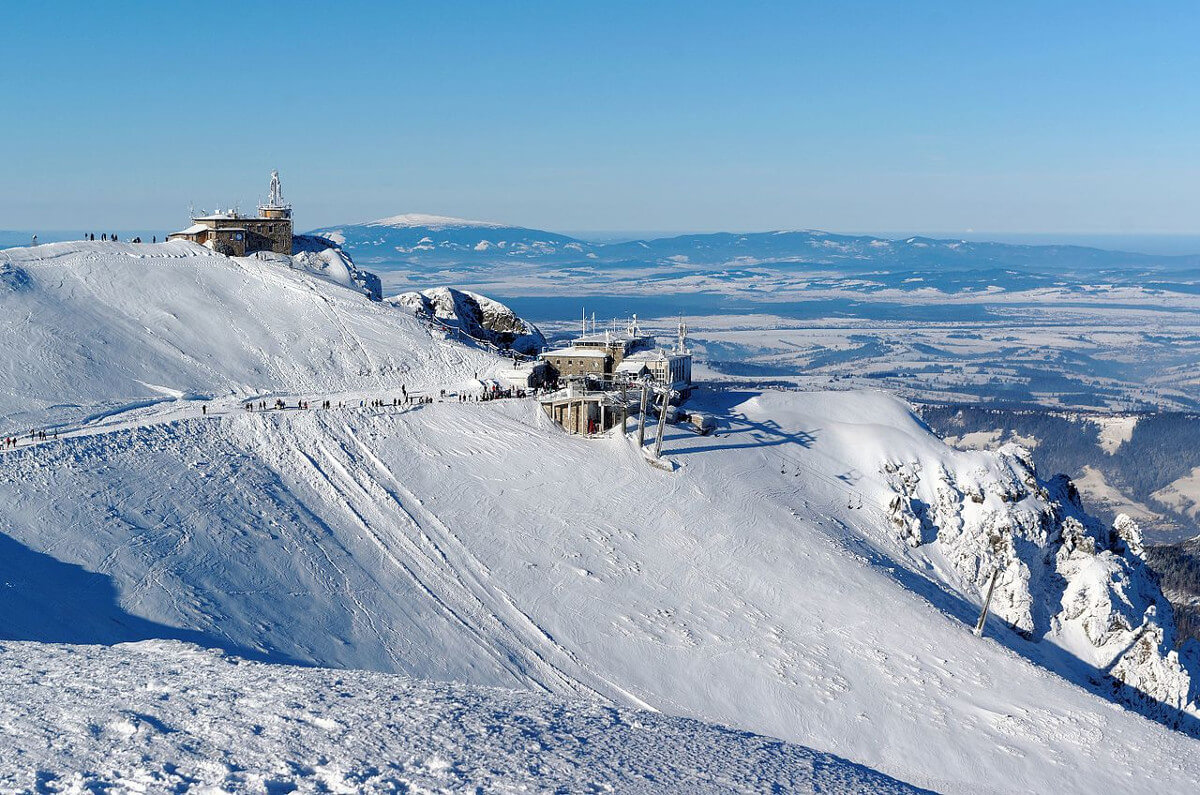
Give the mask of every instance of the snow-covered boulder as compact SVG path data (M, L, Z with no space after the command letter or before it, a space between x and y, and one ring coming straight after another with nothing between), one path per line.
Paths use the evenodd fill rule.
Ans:
M299 235L293 237L292 267L310 271L330 280L348 287L358 289L373 300L378 301L382 299L382 288L380 279L376 274L357 268L349 254L333 241L319 236L311 235Z
M456 329L469 336L504 349L532 355L541 351L546 345L546 338L535 325L524 320L506 305L477 293L446 287L439 287L420 291L406 292L386 299L389 303L406 308L421 316L436 318L442 325Z

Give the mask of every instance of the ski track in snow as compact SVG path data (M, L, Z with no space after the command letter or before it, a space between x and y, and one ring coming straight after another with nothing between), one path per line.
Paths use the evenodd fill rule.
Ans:
M194 253L173 243L132 267L96 245L7 255L30 272L34 289L15 296L2 328L42 348L35 357L14 344L11 384L39 384L36 400L0 394L0 419L10 427L46 427L52 438L0 453L0 580L0 646L5 742L36 763L0 754L0 769L20 788L37 765L68 789L114 781L151 788L195 781L251 791L315 777L330 787L547 785L546 759L572 743L543 721L532 734L536 772L513 773L515 745L461 732L414 752L409 746L437 715L391 725L383 748L424 762L387 770L368 739L259 736L233 709L314 709L313 725L342 720L317 684L344 679L405 691L446 688L471 707L457 719L491 725L467 685L521 688L523 704L573 703L582 711L637 707L643 724L694 717L826 750L939 792L1091 791L1114 784L1129 792L1185 791L1200 778L1195 743L1049 671L1063 658L1038 652L996 620L983 640L970 634L980 595L935 554L903 544L883 507L896 495L880 467L912 461L987 474L999 466L990 454L953 452L927 433L902 403L877 393L699 392L694 404L720 421L713 437L669 427L664 448L674 472L649 468L629 437L569 438L529 400L369 407L370 400L457 389L501 362L442 340L408 316L299 271ZM217 678L188 685L186 731L153 731L183 713L136 708L122 676L182 677L193 664ZM755 758L735 730L718 730L732 746L695 745L737 772L695 780L697 789L760 789L740 760ZM417 686L380 674L233 663L212 652L181 651L180 639L279 662L405 674L433 681ZM613 771L598 766L600 781L623 791L673 789L658 778L621 779L638 760L662 764L642 745ZM277 400L334 401L333 410L245 411L244 402ZM71 695L55 713L42 685L21 670L53 672ZM431 766L431 747L463 749L478 753ZM104 351L103 366L60 367L91 348ZM509 703L494 728L500 735L522 723ZM705 777L713 767L687 752L679 767ZM381 715L363 708L348 720L379 729ZM144 642L105 650L47 644ZM796 746L776 745L768 766L784 764ZM123 760L109 777L98 760L115 752ZM567 754L559 773L595 763ZM188 313L191 305L221 307L214 318ZM292 680L296 688L268 692L271 680ZM190 745L202 722L216 733Z
M912 575L943 596L954 594L882 529L888 525L869 478L838 478L855 468L823 452L820 444L770 445L751 419L731 415L717 437L700 437L677 427L668 432L666 451L683 465L675 475L651 470L621 439L579 440L552 430L528 401L461 404L454 401L414 407L248 412L229 404L200 417L193 402L138 410L116 430L85 427L66 438L6 454L31 472L99 454L136 461L140 450L163 445L141 435L156 429L170 447L185 441L210 460L239 455L258 462L312 513L308 520L281 522L289 550L306 557L325 584L305 599L336 600L347 606L349 623L361 629L350 657L339 658L310 644L287 653L323 664L346 664L533 689L565 696L600 697L793 737L821 736L823 747L862 749L838 719L824 729L795 710L844 712L851 696L871 736L893 708L914 709L918 697L932 700L920 709L931 730L955 737L965 716L944 694L997 688L992 647L1024 678L1046 685L1044 672L989 640L971 640L962 619L913 594ZM181 547L196 540L192 530L163 549L149 545L142 574L124 585L122 605L160 620L195 615L195 608L177 606L178 584L196 575L175 568L193 556ZM450 640L412 644L377 588L398 591L444 617ZM878 747L866 755L874 766L926 786L956 791L962 780L938 777ZM881 628L873 611L838 603L862 591L905 605L904 640ZM573 513L543 515L534 525L516 516L539 508L550 484L569 491ZM586 483L608 477L620 509L551 475L572 470ZM1032 706L1012 707L1007 695L982 714L994 732ZM233 638L257 633L215 603L212 627L228 625ZM137 535L105 557L98 569L121 576L117 561L140 546ZM416 664L420 655L451 650L469 669ZM944 633L955 626L960 639L941 652L923 637ZM375 549L371 588L363 589L365 549ZM631 532L622 518L634 504L642 508L635 525L654 524ZM1003 742L1017 761L1034 752L1026 743ZM1045 717L1020 719L1018 737L1027 737ZM793 537L738 531L739 526L775 527ZM253 645L269 649L280 640L269 632ZM1062 736L1053 731L1039 753L1050 753ZM781 609L797 597L814 609ZM719 496L707 493L711 481L725 484ZM673 557L683 564L666 571L660 565ZM962 653L978 645L978 663ZM139 499L126 493L115 505Z

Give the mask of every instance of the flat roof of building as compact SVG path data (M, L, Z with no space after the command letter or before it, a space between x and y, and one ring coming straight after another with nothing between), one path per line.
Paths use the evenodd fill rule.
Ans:
M657 348L649 350L637 351L625 357L623 361L666 361L674 358L691 357L691 353L683 353L660 348Z
M631 343L652 341L654 338L649 335L641 335L633 336L621 333L610 333L606 334L596 334L586 335L579 337L574 340L575 344L597 345Z
M192 218L193 222L208 221L263 221L271 223L277 223L292 220L288 218L273 218L261 216L252 216L236 214L213 214L215 215L199 216Z
M594 358L605 357L608 355L605 351L596 349L570 347L568 348L558 349L545 352L543 356L563 356L590 357Z

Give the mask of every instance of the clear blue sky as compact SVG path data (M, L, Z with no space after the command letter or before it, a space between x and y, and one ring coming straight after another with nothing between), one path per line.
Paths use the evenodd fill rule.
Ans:
M572 230L823 228L842 231L1195 233L1200 208L1200 3L964 3L944 2L537 3L19 3L6 7L0 86L0 229L172 228L185 224L188 204L251 203L265 192L268 170L278 167L302 228L411 212L429 212Z

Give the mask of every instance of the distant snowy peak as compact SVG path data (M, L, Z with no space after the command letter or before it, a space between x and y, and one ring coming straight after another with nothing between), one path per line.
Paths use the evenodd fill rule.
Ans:
M498 229L505 228L505 224L429 214L417 213L406 213L368 222L361 225L371 227L390 227L399 229L421 227L436 231L459 228L475 228Z

